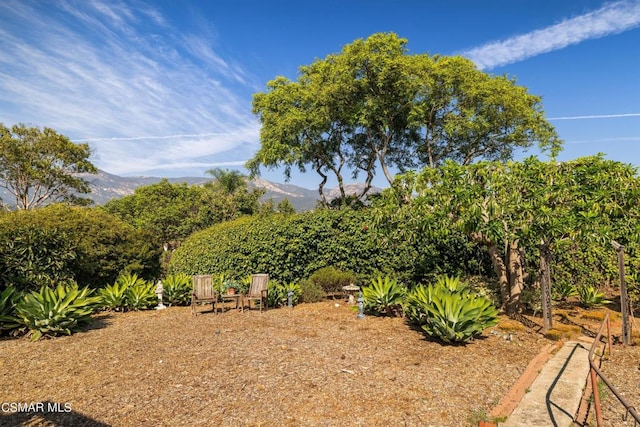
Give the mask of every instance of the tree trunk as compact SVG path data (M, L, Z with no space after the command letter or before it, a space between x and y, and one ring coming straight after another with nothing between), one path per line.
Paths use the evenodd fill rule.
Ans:
M509 281L509 275L505 264L502 258L498 252L497 246L492 243L487 246L491 261L495 272L498 278L501 298L501 305L500 310L503 311L507 308L507 304L510 298Z
M549 246L542 242L540 243L540 260L539 271L541 294L541 298L543 321L543 331L545 332L553 327L551 301L551 290L549 264L551 255Z
M512 314L518 312L521 308L521 303L520 298L524 285L524 274L522 254L519 247L519 240L513 240L508 247L508 266L509 288L509 298L506 307L507 313Z

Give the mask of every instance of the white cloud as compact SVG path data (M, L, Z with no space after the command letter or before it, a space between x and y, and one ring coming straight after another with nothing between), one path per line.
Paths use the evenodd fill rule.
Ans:
M233 61L217 50L216 43L206 32L194 33L173 27L159 10L145 4L106 0L48 2L10 0L0 2L0 80L0 121L9 124L20 122L53 128L75 140L88 141L95 153L94 164L115 174L145 174L153 170L179 169L184 166L208 169L215 163L235 162L251 156L258 142L259 125L252 113L249 97L243 98L238 93L249 93L251 76ZM231 151L236 158L228 159Z
M624 0L604 5L599 9L576 17L564 20L557 24L504 40L493 42L460 53L475 62L480 69L489 69L516 62L545 53L561 49L580 42L626 31L640 26L640 2L633 0Z
M583 120L598 119L619 118L636 117L640 117L640 113L627 113L623 114L615 114L593 115L569 116L548 118L547 120L551 121L568 120Z

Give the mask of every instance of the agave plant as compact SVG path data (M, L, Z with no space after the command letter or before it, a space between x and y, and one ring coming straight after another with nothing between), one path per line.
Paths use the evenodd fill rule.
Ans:
M370 285L362 288L365 310L384 315L396 315L401 312L402 306L406 292L404 287L399 284L396 280L387 276L385 277L378 276L377 278L372 280Z
M292 304L296 306L301 293L301 289L300 285L296 283L282 284L273 280L268 283L267 304L271 307L283 307L288 305L288 295L291 290L292 293Z
M25 295L16 305L16 311L19 321L29 329L32 341L38 340L43 336L54 336L62 334L69 335L83 325L89 322L95 306L101 301L99 296L91 296L92 292L88 287L79 290L76 284L68 286L59 285L54 289L43 286L39 292L33 291Z
M125 293L126 295L126 301L127 309L136 311L147 309L156 304L157 300L155 293L155 284L142 280L134 285L128 286Z
M477 296L467 292L452 292L447 289L436 286L427 291L431 304L425 304L420 308L426 312L426 321L421 324L421 328L429 335L440 339L446 342L467 342L486 328L497 325L498 310L492 306L490 301L486 298Z
M578 291L576 287L572 284L567 281L559 281L554 284L552 291L553 295L553 299L557 301L566 301L569 297L578 295Z
M126 299L126 292L128 288L128 283L117 280L114 284L108 285L104 288L100 289L99 294L103 309L110 311L116 311L125 310L127 306Z
M409 321L418 325L424 324L427 320L428 313L424 307L432 303L434 287L430 286L428 287L421 284L416 286L408 293L406 297L404 311L405 315Z
M449 278L449 280L440 279L433 285L426 286L418 285L407 295L405 311L409 320L422 328L429 335L440 339L446 342L467 342L487 328L497 324L498 311L491 303L490 299L473 294L463 281Z
M610 303L611 301L606 299L604 293L597 290L594 286L590 285L586 286L587 285L578 288L578 293L581 305L587 308L598 306Z
M18 318L16 317L15 308L16 304L21 297L20 291L19 293L14 286L10 286L0 293L0 334L5 331L10 331L19 328L21 325Z
M168 275L163 281L163 300L169 304L169 306L174 305L188 305L191 300L193 288L192 277L186 274L176 274L172 275Z
M454 276L448 276L444 275L436 278L436 287L440 287L448 290L453 293L454 292L463 292L469 289L468 283L464 282L460 277Z

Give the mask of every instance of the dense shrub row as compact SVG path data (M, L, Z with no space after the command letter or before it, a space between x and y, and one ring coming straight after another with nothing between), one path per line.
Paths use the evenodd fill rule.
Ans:
M319 269L331 266L343 271L352 271L359 281L380 274L392 274L408 280L420 281L428 275L445 274L465 274L479 269L486 272L485 256L477 246L452 233L444 241L438 242L421 241L417 244L386 240L373 231L371 213L367 210L321 210L293 215L281 215L277 214L248 217L217 225L188 237L173 255L169 269L170 273L205 274L221 272L233 277L242 277L246 274L268 272L274 280L289 283L308 278ZM440 251L446 252L448 256L441 256Z
M12 284L20 290L38 290L42 285L54 287L59 283L76 282L82 286L99 287L114 282L121 272L128 271L149 278L158 277L160 273L160 247L152 244L150 236L143 231L137 230L102 210L60 205L53 205L35 210L10 212L0 215L0 289Z

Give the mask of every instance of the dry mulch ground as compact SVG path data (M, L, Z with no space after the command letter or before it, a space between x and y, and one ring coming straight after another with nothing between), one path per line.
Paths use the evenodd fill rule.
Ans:
M530 329L515 327L510 319L502 320L508 329L492 328L469 345L442 345L409 328L403 319L375 317L357 319L355 311L341 302L328 301L314 304L303 304L292 309L253 310L242 313L232 310L216 315L203 306L200 315L192 317L189 308L174 307L161 311L99 314L90 330L75 335L31 343L24 339L0 340L0 397L4 410L0 414L0 425L106 425L127 426L150 425L295 426L454 426L477 425L477 419L497 404L538 351L549 341ZM13 412L6 403L42 403L35 413ZM59 404L59 411L50 411L49 404Z
M615 345L611 356L606 357L600 368L608 380L618 391L628 404L635 406L635 410L640 414L640 345L628 346ZM613 427L637 425L632 417L627 414L623 406L606 386L601 388L602 414L604 425ZM618 321L612 328L612 334L621 334L621 328ZM638 331L638 322L636 321L633 330ZM640 341L636 337L636 342Z

